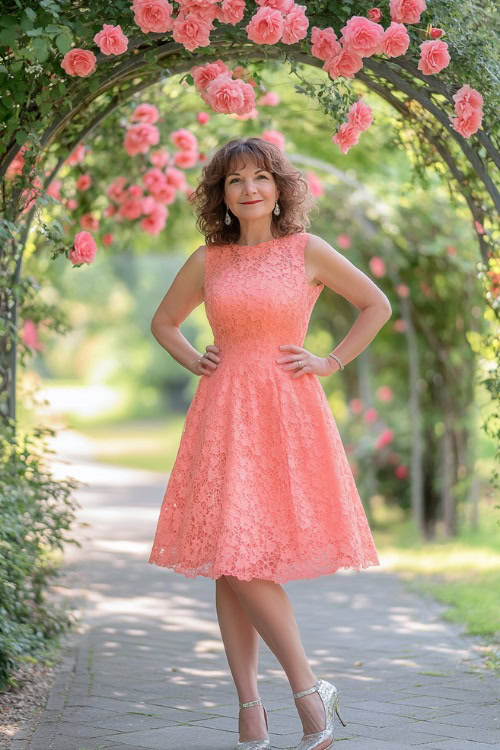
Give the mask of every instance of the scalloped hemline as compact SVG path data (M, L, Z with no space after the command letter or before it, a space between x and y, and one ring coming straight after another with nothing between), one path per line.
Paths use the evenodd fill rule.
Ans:
M165 563L159 560L149 558L148 564L170 569L174 572L189 578L202 577L216 580L223 575L228 575L247 581L257 579L270 581L281 584L293 581L305 580L309 580L333 574L340 570L354 570L357 574L363 569L381 565L379 560L368 559L357 565L350 564L338 565L333 569L320 572L315 572L310 575L305 575L297 577L275 576L271 577L252 576L247 577L240 572L228 571L221 571L215 576L208 573L201 572L199 568L195 569L187 567L183 567L181 563Z

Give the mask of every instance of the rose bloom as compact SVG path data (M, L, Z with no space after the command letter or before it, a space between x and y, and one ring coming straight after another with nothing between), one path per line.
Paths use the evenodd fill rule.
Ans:
M22 341L27 347L41 351L44 349L41 343L38 338L37 327L35 322L31 319L26 319L23 326L20 336Z
M447 67L451 59L448 51L448 47L447 43L439 40L430 40L420 44L421 54L417 67L425 75L429 75L438 73L443 69Z
M443 34L443 30L439 28L431 26L430 33L430 35L432 39L436 39L442 36Z
M419 23L421 14L426 8L426 4L425 0L390 0L390 14L393 21L400 23L411 24L415 24Z
M154 32L157 33L163 33L172 30L174 23L171 15L174 7L166 0L135 0L132 6L134 14L134 21L144 33Z
M204 111L200 111L197 115L197 119L199 123L203 125L207 123L210 119L210 115Z
M312 194L316 197L320 197L325 193L324 189L323 184L319 178L313 172L307 171L305 175L308 182L309 188Z
M198 142L196 136L188 130L184 128L171 132L170 138L171 142L179 149L182 150L191 151L197 149Z
M113 204L109 204L106 208L104 213L107 218L111 217L115 214L117 209L116 208Z
M373 121L373 112L370 106L366 105L361 98L351 106L347 116L348 122L359 129L361 132L367 130L371 125Z
M74 199L69 199L66 204L68 209L71 211L73 211L77 209L78 205L77 201Z
M146 188L150 193L154 194L163 187L166 183L166 176L158 167L154 167L146 172L142 177L142 181Z
M343 35L340 40L343 44L344 48L360 57L370 56L379 51L381 46L384 33L383 27L362 16L352 16L341 30Z
M142 200L135 198L127 198L122 202L117 214L125 218L131 220L137 219L142 213Z
M83 191L87 190L91 186L92 182L91 176L87 173L86 174L80 175L76 181L76 189Z
M379 8L373 7L368 12L368 16L370 20L376 23L380 22L380 21L382 17L382 13Z
M165 171L166 178L167 184L171 185L177 189L182 190L186 185L186 178L183 172L170 165Z
M156 126L147 123L143 123L130 127L126 134L124 141L124 148L131 157L139 153L146 153L149 149L151 145L157 145L160 139L160 135Z
M150 153L149 158L152 164L156 167L161 168L167 165L170 160L170 156L168 152L165 148L159 149Z
M261 6L267 6L276 10L278 10L284 15L290 12L294 4L294 0L256 0L256 3Z
M157 200L152 196L145 196L142 201L142 213L146 215L152 213L155 209L157 205Z
M270 129L262 132L260 137L264 140L268 142L272 143L282 150L284 150L285 144L285 138L282 133L274 129Z
M327 71L331 78L335 78L342 76L348 78L353 78L356 72L358 72L363 66L362 58L358 55L342 47L340 53L327 59L322 67Z
M73 246L68 255L69 260L75 265L85 263L89 264L94 260L97 250L96 244L91 234L85 230L75 235Z
M243 17L245 8L245 0L222 0L221 7L221 16L218 20L222 23L226 24L235 25L241 21Z
M264 95L263 94L257 102L259 106L274 106L272 107L278 106L281 100L279 94L271 91L267 91Z
M482 95L468 84L464 84L452 97L455 102L455 110L458 115L463 114L467 104L473 109L482 110L483 100Z
M245 29L250 40L257 44L275 44L281 39L284 28L283 16L279 10L274 10L270 7L261 7L253 17Z
M462 111L464 112L456 118L450 118L453 128L465 138L469 137L478 130L481 124L483 114L482 110L474 109L467 104L467 110Z
M382 41L382 48L384 53L389 57L394 57L404 55L409 47L410 39L406 27L402 24L391 22L391 25L385 30Z
M160 116L157 108L153 105L147 103L143 103L137 106L130 118L131 122L137 121L145 123L153 124L159 120Z
M106 55L120 55L127 51L128 45L128 39L123 33L120 25L115 26L107 24L103 24L103 29L94 36L93 40L99 47L101 52Z
M392 401L393 397L393 393L392 389L388 386L380 386L376 392L377 397L383 402L388 402Z
M385 274L385 264L382 258L377 256L373 256L369 262L369 266L371 271L374 276L379 277L383 277Z
M377 410L374 408L370 408L365 411L364 416L364 420L368 423L372 423L376 421L378 414Z
M348 122L343 122L337 133L332 138L333 143L337 144L344 155L350 148L358 143L360 131L357 127Z
M353 398L349 403L349 405L353 414L359 414L361 413L363 409L363 404L360 398Z
M408 298L410 295L410 291L409 287L405 284L400 284L396 286L396 293L402 298Z
M117 177L109 186L105 194L111 199L119 203L125 196L125 192L124 188L127 181L125 177Z
M61 201L60 189L62 185L62 180L53 180L47 189L47 194L49 195L58 201Z
M83 161L86 148L84 144L79 144L66 159L66 163L72 166L74 166Z
M227 114L235 112L242 108L244 103L243 94L236 80L232 80L227 74L222 74L209 83L203 94L203 95L214 111Z
M294 5L288 14L284 17L284 24L283 33L281 41L285 44L294 44L306 37L309 25L309 21L305 14L306 5Z
M330 57L337 54L341 51L341 46L336 34L332 27L328 27L324 29L314 26L311 32L311 40L312 44L311 51L312 55L317 58L325 61Z
M86 213L81 216L80 221L80 225L82 229L87 230L91 232L96 232L99 227L99 220L90 213Z
M79 48L73 48L65 54L61 62L61 66L67 74L73 76L86 77L96 71L96 58L93 52Z
M210 31L212 27L211 22L202 18L197 14L193 13L189 13L181 18L178 16L173 26L172 35L175 41L182 44L187 50L192 51L200 47L206 47L210 45Z
M400 465L396 468L395 472L395 476L399 479L402 479L407 478L408 474L408 467L404 465Z
M351 236L345 233L342 233L337 236L336 241L339 246L343 249L348 249L350 248L352 244L352 240Z
M110 233L105 233L102 237L102 241L103 245L108 246L112 245L113 239L113 235Z
M140 226L147 232L151 234L157 234L164 228L168 214L168 209L161 204L156 206L154 210L140 222Z
M232 78L232 73L226 65L220 59L212 63L208 63L203 66L194 66L190 71L193 78L195 87L199 93L205 90L211 81L215 80L220 74L225 74Z
M388 445L393 441L394 435L393 431L390 429L385 429L378 437L375 444L375 448L378 450L383 448Z
M170 204L174 202L176 195L176 188L172 185L165 183L155 192L154 197L157 202L163 204Z
M183 168L188 168L192 167L196 165L198 161L198 151L180 151L175 153L173 158L176 166Z

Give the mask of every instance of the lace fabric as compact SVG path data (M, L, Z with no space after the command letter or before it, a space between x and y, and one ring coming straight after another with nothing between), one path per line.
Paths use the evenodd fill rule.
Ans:
M210 376L202 375L186 416L176 458L162 503L149 563L171 568L187 577L233 575L243 580L262 578L280 583L330 574L341 568L359 569L380 564L368 523L332 412L319 378L311 372L295 379L275 361L283 352L278 347L283 344L303 345L311 314L324 285L310 286L306 276L304 254L308 233L299 233L251 246L210 246L205 251L204 307L222 360Z

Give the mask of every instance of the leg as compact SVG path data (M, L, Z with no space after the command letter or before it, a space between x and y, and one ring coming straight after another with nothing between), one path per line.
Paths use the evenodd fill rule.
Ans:
M232 588L223 575L216 582L216 609L222 638L228 662L240 702L249 702L257 699L259 695L257 683L258 663L259 635L246 614ZM241 709L239 716L239 737L242 742L250 740L266 738L267 732L262 706L258 705Z
M245 581L233 576L225 576L251 622L281 664L289 680L292 692L298 692L313 686L318 681L311 669L301 641L297 625L290 601L287 594L280 584L269 581L257 579ZM325 713L320 696L315 692L295 700L295 704L302 722L304 735L323 730L326 723ZM326 740L316 750L324 750L329 746L330 740Z

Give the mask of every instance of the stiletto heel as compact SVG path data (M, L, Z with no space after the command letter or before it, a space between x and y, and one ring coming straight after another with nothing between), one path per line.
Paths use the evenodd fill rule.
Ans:
M259 740L239 741L236 743L234 750L270 750L271 746L268 738ZM239 709L261 704L263 708L266 727L268 730L268 721L267 712L260 698L259 699L245 703L239 703Z
M334 738L333 734L334 726L334 717L335 712L344 727L346 723L341 716L338 708L339 698L339 691L334 685L319 678L317 682L313 687L303 691L292 694L295 699L318 691L325 710L325 729L315 733L304 735L295 750L313 750L318 747L327 740L331 738L331 743L323 749L328 750L333 746Z

